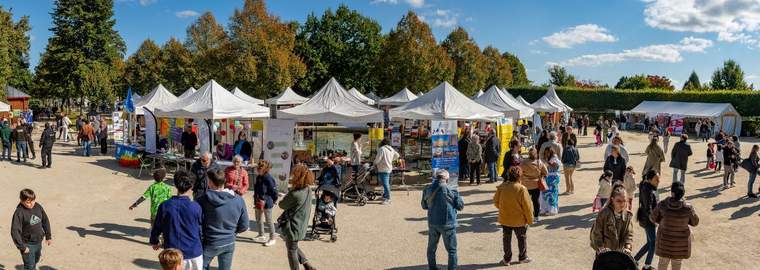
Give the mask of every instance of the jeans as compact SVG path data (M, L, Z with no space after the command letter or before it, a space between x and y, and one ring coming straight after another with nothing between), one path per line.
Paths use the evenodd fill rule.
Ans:
M289 265L291 270L299 270L300 265L307 264L308 260L304 254L298 246L298 241L292 241L285 239L285 243L287 251Z
M28 157L27 146L28 146L26 141L17 141L16 144L17 156L17 160L20 160L23 155L23 160L25 163Z
M437 269L436 254L438 243L440 238L443 237L444 246L448 254L448 269L451 270L457 269L457 250L456 227L443 225L429 225L427 256L429 270Z
M264 221L262 218L262 213L266 220L267 226L269 230L269 240L274 240L275 229L272 217L272 208L267 209L255 209L255 215L257 223L258 232L259 236L264 236Z
M518 253L519 251L518 260L521 261L527 259L527 225L520 227L512 227L502 226L503 234L503 250L504 254L503 258L504 262L511 262L512 254L511 244L512 234L514 232L517 239L518 245Z
M471 184L476 180L478 185L479 183L480 185L481 175L481 162L476 162L474 163L470 163L470 184Z
M21 253L23 264L23 268L21 269L28 270L36 270L36 265L40 260L41 256L42 242L35 244L28 244L25 246L29 249L29 253L24 254L22 251Z
M11 160L11 144L9 143L3 143L2 146L2 154L0 155L0 159L6 158L9 160Z
M489 172L489 181L491 182L495 182L497 179L497 169L496 162L488 162L487 165Z
M462 180L468 177L469 177L469 165L465 160L464 162L459 164L459 170L460 180ZM460 154L460 159L463 158Z
M756 171L754 172L750 172L749 175L748 190L748 194L754 193L752 191L752 189L757 176L757 172Z
M533 213L534 217L538 217L539 216L540 204L539 206L540 189L536 188L537 189L528 190L529 194L530 194L531 200L533 207Z
M231 268L233 256L236 244L232 243L224 246L203 246L203 270L210 270L210 265L214 257L218 257L218 270L230 270Z
M658 268L656 269L663 270L667 270L669 265L672 261L672 265L671 269L674 270L680 270L681 268L682 263L682 259L672 259L664 257L659 257Z
M382 185L383 187L383 199L386 200L390 200L390 192L391 194L390 187L390 172L378 172L377 175L378 179Z
M647 242L643 245L635 256L635 260L638 261L646 254L645 265L651 265L655 251L656 227L652 224L651 224L644 227L646 235Z
M677 168L673 168L673 182L679 181L679 180L678 176L680 172L680 182L684 184L685 184L685 170L682 170Z
M83 147L83 156L90 156L91 154L91 142L88 140L84 140L82 141Z
M48 148L49 147L44 147L41 150L42 167L50 167L52 162L52 147Z

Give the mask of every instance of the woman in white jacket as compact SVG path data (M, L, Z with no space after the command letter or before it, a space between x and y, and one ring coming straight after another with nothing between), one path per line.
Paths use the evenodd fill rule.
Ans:
M382 183L384 192L383 195L383 205L390 203L390 176L393 169L393 161L397 160L400 156L398 152L390 145L388 139L383 139L380 144L380 148L378 148L374 163L376 167L378 180Z

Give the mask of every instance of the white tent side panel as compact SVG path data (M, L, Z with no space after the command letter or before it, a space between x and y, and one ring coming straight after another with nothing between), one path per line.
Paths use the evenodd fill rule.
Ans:
M716 130L723 130L733 135L737 135L741 134L741 116L730 103L706 103L686 102L664 101L644 101L629 111L632 113L650 115L664 114L671 115L681 115L690 118L708 118L713 120L716 124Z

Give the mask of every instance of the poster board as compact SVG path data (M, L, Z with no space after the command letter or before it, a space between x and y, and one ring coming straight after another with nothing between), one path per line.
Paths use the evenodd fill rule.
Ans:
M295 122L294 120L274 119L266 120L266 126L264 129L264 159L269 160L272 166L270 173L276 179L278 192L287 192L291 166Z
M114 143L125 143L125 138L124 133L125 125L124 120L122 116L122 112L118 111L112 113L111 117L112 119L112 124L110 125L108 130L110 130L112 134L112 138L114 139Z
M672 115L670 119L669 127L671 130L671 135L675 136L679 136L684 133L684 117L681 115Z
M512 119L504 117L499 120L496 131L498 137L500 142L501 148L499 155L497 166L497 171L498 175L502 175L504 170L503 163L504 157L506 152L510 150L509 147L509 143L512 138L512 134L514 129Z
M440 169L448 170L450 178L448 183L451 188L458 188L459 171L458 140L457 135L458 131L457 126L457 121L453 120L447 120L445 121L431 121L431 148L432 154L431 165L434 177L436 175L436 171Z

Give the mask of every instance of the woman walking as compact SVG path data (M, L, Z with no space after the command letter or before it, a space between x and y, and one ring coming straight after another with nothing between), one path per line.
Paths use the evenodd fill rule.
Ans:
M642 173L642 176L646 175L650 170L653 170L659 174L661 171L661 163L665 162L665 158L663 149L659 146L657 137L655 137L650 140L650 143L645 150L646 158Z
M633 214L627 210L627 195L625 189L622 185L615 185L609 198L609 202L598 214L591 230L591 246L598 255L608 251L620 251L631 255L633 237L632 218Z
M262 242L266 240L264 246L271 246L276 243L275 236L275 229L272 214L272 209L278 198L278 194L276 181L269 173L271 169L271 163L266 160L260 160L257 167L257 174L256 181L254 185L254 205L256 221L257 221L258 234L255 240ZM264 216L269 233L269 239L265 238L264 233L264 219L262 219L262 215Z
M501 152L501 147L500 143L493 130L492 129L489 133L487 140L485 144L484 155L484 160L487 164L489 179L486 183L492 183L496 182L497 178L497 164L499 156Z
M499 210L498 220L503 232L503 249L504 255L501 263L505 266L511 265L512 251L511 244L512 234L514 231L518 244L518 264L531 263L531 259L527 256L527 226L533 223L533 210L528 191L519 181L523 177L521 167L511 167L504 182L498 186L493 199L494 205Z
M723 188L724 190L735 186L735 175L738 164L739 154L732 141L728 140L723 148L724 164Z
M541 191L539 188L539 181L544 180L548 173L547 169L544 163L539 159L537 150L535 148L531 148L528 154L528 158L521 161L520 167L523 173L522 179L522 183L527 189L531 197L534 221L539 221L539 199Z
M625 172L626 168L627 168L625 159L620 155L620 149L616 146L612 146L611 154L606 160L603 169L605 171L612 171L613 175L612 179L614 184L614 180L624 180Z
M502 176L503 180L507 180L509 169L512 167L516 167L520 165L522 159L520 155L521 143L517 140L513 140L509 142L509 148L510 150L506 152L503 161L503 170Z
M544 152L544 157L547 161L547 172L548 174L546 178L547 189L541 192L541 199L540 203L541 209L540 213L550 216L558 214L558 203L559 185L561 181L560 176L560 167L561 163L559 159L552 148L548 147Z
M691 228L698 225L699 219L694 208L683 200L685 191L683 183L677 181L672 183L671 190L671 196L659 202L655 209L650 216L652 222L659 225L656 236L656 244L655 250L659 258L658 267L659 270L667 270L670 264L673 270L681 270L682 260L690 258L691 252Z
M107 123L103 120L100 124L100 130L99 128L98 138L101 149L100 153L103 155L107 154L108 148L107 139L108 141L108 130Z
M470 179L469 183L471 186L476 179L477 185L480 185L481 175L482 153L482 147L479 141L479 136L473 135L467 149L467 156L470 167L469 166Z
M758 196L752 192L752 189L758 173L758 169L760 168L760 158L758 155L758 150L760 150L760 146L756 145L753 145L751 152L748 158L750 165L751 165L748 171L749 175L748 184L748 191L747 196L750 198L757 198Z
M663 136L663 145L664 153L667 153L668 151L669 140L671 135L670 130L669 128L665 128L665 130Z
M567 143L567 147L563 148L562 159L562 166L563 164L566 186L566 190L564 193L565 195L569 195L574 193L573 173L578 165L580 157L578 151L575 147L576 143L574 139L570 139Z
M640 226L645 229L646 239L646 244L642 246L634 257L637 262L646 254L646 258L642 270L653 270L651 266L655 253L656 225L648 218L657 206L658 198L657 187L659 183L659 173L654 170L650 170L644 175L644 179L639 186L639 206L636 215L637 220Z
M281 229L282 236L285 242L289 264L291 270L299 270L301 264L305 269L310 270L316 269L310 264L302 251L298 246L298 242L305 239L306 231L311 212L312 191L310 187L315 181L314 176L304 164L298 164L294 168L290 182L291 189L279 203L279 207L284 211L278 219L278 225Z

